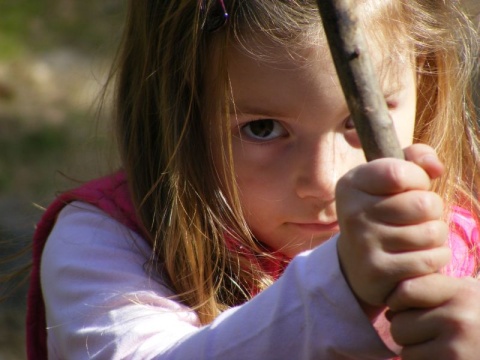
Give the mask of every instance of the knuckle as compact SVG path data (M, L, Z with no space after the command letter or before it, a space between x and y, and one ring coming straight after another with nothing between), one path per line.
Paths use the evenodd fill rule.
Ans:
M413 199L413 203L414 211L418 214L423 214L429 218L436 218L441 216L443 208L442 204L439 200L438 195L432 192L428 191L423 191L419 192L415 192Z
M395 293L397 299L401 302L403 302L408 301L415 292L415 282L410 279L406 279L399 283L396 288Z
M477 326L478 322L478 315L476 311L472 309L467 308L463 308L456 312L456 317L455 322L454 322L458 330L463 333L467 333L476 326Z
M447 247L440 247L433 250L424 251L421 256L419 262L418 266L418 270L420 274L430 274L438 271L450 261L451 254L451 250Z
M437 271L440 267L436 258L433 253L429 251L424 254L422 259L421 264L423 268L421 273L427 274L432 273Z
M427 243L431 244L433 241L433 240L437 238L438 234L438 230L436 224L432 222L429 222L424 224L424 229L423 236Z
M463 285L457 290L456 296L456 300L454 300L455 310L450 313L452 323L456 328L459 331L469 332L471 329L475 329L480 320L480 310L477 303L479 296L479 286L474 279L475 282L463 281Z
M414 204L415 210L422 214L430 212L430 210L432 206L431 196L429 196L429 193L417 193L419 194L415 194L414 200Z
M476 329L478 326L478 314L474 314L470 311L465 311L461 309L457 309L454 314L450 314L449 318L444 320L445 322L445 329L448 329L448 333L456 340L468 338L470 334L475 334ZM451 343L450 350L453 354L458 354L461 349ZM457 357L449 357L454 359Z
M380 251L376 251L369 256L368 263L369 264L368 271L368 276L374 285L380 282L384 282L386 274L388 274L390 267L389 261L386 259L384 254Z
M425 242L429 245L434 245L438 246L443 245L445 238L444 239L446 225L439 221L431 221L424 224L423 229L423 235Z
M385 175L385 180L392 186L398 189L404 189L406 185L406 170L404 166L398 162L391 161L386 164Z
M427 217L432 219L441 217L443 210L443 201L438 194L434 193L430 191L423 191L421 192L416 192L413 201L413 205L414 209L417 213L422 214Z

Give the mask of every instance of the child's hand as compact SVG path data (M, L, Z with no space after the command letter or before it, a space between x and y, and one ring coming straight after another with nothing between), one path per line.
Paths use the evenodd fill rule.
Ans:
M406 360L423 359L478 359L480 352L480 281L472 278L453 278L439 274L432 274L427 276L411 279L401 283L387 300L387 305L391 307L391 330L394 340L399 344L404 346L402 353L402 359Z
M339 180L336 189L336 197L340 236L338 240L338 253L343 272L351 288L363 305L381 306L398 283L403 280L436 272L450 260L450 250L443 245L447 237L447 225L442 221L443 203L439 196L430 191L431 180L440 176L444 170L433 149L417 143L404 150L408 161L393 159L379 159L360 166L352 170Z

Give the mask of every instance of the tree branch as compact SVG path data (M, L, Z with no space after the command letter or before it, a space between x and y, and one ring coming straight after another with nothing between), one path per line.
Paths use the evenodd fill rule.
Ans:
M359 25L358 19L355 13L355 0L317 0L323 24L338 76L362 145L367 161L383 157L404 158L383 94L371 60L368 53L365 37Z

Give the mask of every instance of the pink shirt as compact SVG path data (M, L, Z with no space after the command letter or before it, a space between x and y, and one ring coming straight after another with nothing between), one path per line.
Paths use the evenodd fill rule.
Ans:
M463 277L477 275L478 271L478 262L480 258L480 246L478 226L475 220L470 212L460 207L454 207L451 216L451 229L448 240L448 245L452 251L452 260L448 266L444 269L444 273L450 275L457 277Z

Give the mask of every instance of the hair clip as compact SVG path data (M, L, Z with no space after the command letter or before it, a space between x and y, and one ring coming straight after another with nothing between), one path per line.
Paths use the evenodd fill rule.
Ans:
M200 5L200 9L204 16L204 20L202 24L202 29L208 32L212 32L216 31L225 25L229 17L224 1L225 0L216 0L216 3L209 8L208 9L207 2L209 0L201 0Z

